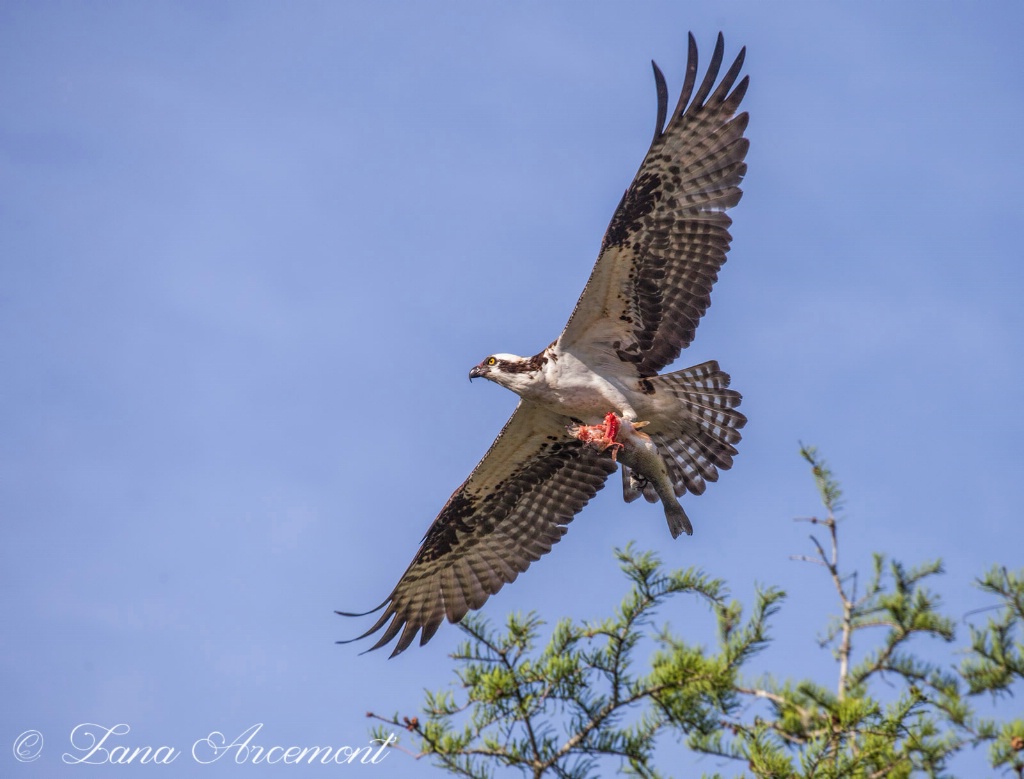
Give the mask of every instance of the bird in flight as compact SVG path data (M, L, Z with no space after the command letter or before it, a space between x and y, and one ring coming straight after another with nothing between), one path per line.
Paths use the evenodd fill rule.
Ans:
M385 609L375 624L355 641L384 630L372 650L399 638L391 656L404 652L418 634L425 645L446 618L455 624L552 548L567 530L567 526L621 464L624 500L661 501L672 537L692 533L692 525L677 498L688 492L698 496L731 465L746 417L736 409L742 399L716 361L659 375L692 341L731 242L727 209L739 203L749 141L744 136L748 114L736 113L748 85L747 76L738 81L745 49L718 82L725 47L721 33L699 87L697 46L691 33L684 87L670 116L665 78L656 63L657 117L653 141L635 177L615 211L603 239L597 262L563 332L551 345L531 358L496 352L471 369L469 377L488 379L519 394L520 403L486 454L430 525L410 566L382 605L357 617Z

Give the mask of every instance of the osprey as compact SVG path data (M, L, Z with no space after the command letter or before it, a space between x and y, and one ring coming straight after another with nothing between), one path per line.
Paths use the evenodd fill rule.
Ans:
M624 500L661 500L673 538L693 529L677 498L687 492L698 495L731 465L746 417L736 409L741 399L715 361L659 375L691 343L730 244L728 208L739 203L745 170L747 113L736 113L748 85L747 76L737 83L745 48L715 88L725 45L720 33L709 67L695 93L698 64L696 42L690 33L686 79L672 117L668 117L665 77L653 62L658 104L655 132L649 151L611 219L594 269L563 332L550 346L531 358L496 352L479 363L468 375L500 384L521 396L517 408L479 464L452 495L425 534L416 556L387 599L373 611L344 616L360 616L386 609L373 626L355 641L384 629L373 650L399 637L392 656L406 650L419 632L421 645L431 638L445 618L455 624L548 551L621 462Z

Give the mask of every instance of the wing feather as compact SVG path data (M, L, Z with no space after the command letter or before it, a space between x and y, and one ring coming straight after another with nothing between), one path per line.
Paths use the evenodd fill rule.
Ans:
M480 608L489 597L550 550L566 531L567 525L602 486L616 464L565 433L566 418L522 402L466 482L455 491L428 530L413 561L382 606L384 612L360 639L384 630L371 649L377 649L398 638L392 657L407 648L420 632L420 644L428 642L445 618L456 623L470 610Z
M651 377L674 360L693 339L697 326L710 304L710 294L730 245L730 218L723 212L739 203L749 144L744 136L748 115L736 113L748 85L747 76L737 82L745 58L743 49L715 88L724 55L724 40L720 33L705 76L694 93L698 68L696 42L690 34L687 70L679 100L664 129L666 93L660 70L655 66L658 106L655 136L646 157L610 221L595 268L557 344L560 350L591 353L630 364L640 376Z

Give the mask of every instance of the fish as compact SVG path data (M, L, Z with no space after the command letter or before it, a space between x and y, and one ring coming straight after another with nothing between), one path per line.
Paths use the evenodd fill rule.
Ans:
M648 484L653 487L662 504L666 520L672 537L677 538L680 534L693 535L692 524L678 500L665 463L650 437L641 430L650 423L643 421L634 421L609 411L603 423L595 425L580 424L567 427L570 434L601 452L609 451L612 461L621 463L630 469L631 487L637 492L642 491Z

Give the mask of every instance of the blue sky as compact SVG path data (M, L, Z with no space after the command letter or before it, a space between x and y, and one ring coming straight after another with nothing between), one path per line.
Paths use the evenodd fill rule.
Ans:
M819 445L847 490L842 546L847 567L867 571L872 551L892 552L909 563L942 556L949 570L938 586L954 616L986 603L968 584L992 563L1022 565L1021 252L1023 86L1019 42L1024 12L1019 4L640 4L4 3L0 8L0 595L6 627L0 638L0 743L36 728L47 738L43 757L28 765L0 755L5 777L66 776L85 770L59 762L78 723L131 724L130 744L189 746L213 730L236 734L260 722L264 744L365 744L368 711L415 713L424 689L445 687L459 631L452 626L395 660L332 643L369 626L332 613L376 606L405 569L430 521L486 449L516 402L506 390L465 377L490 352L536 353L558 334L590 271L606 223L647 148L655 115L652 57L678 92L691 29L706 60L720 29L730 57L747 45L749 169L733 230L733 248L696 341L676 367L716 358L731 375L750 419L735 467L702 497L685 502L696 535L671 541L659 506L624 505L614 482L576 520L562 543L484 608L496 622L515 609L584 619L606 614L624 591L611 550L633 539L674 567L701 565L748 603L755 583L778 584L791 594L758 667L833 682L832 660L814 641L836 604L822 572L788 558L811 550L806 527L791 520L820 510L797 441ZM692 603L663 616L685 635L708 636L710 617ZM261 769L212 764L203 776L325 772L321 767ZM431 774L396 752L364 775ZM96 770L145 777L158 767Z

